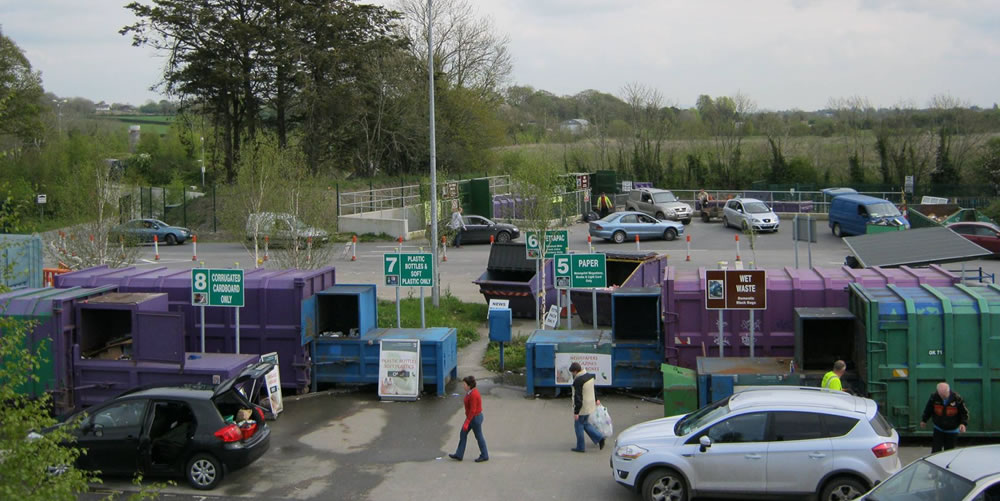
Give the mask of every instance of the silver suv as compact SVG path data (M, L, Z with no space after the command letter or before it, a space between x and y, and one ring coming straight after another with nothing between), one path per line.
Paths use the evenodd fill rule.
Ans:
M667 220L680 221L686 225L691 222L692 214L692 209L690 205L680 201L671 191L653 188L643 188L630 191L625 210L642 212L660 220Z
M780 223L779 217L767 204L760 200L751 198L736 198L727 201L723 211L723 223L725 227L735 226L745 231L750 227L757 231L778 231Z
M897 433L877 411L877 404L872 400L830 390L808 387L772 387L749 388L688 415L663 418L632 426L618 435L611 460L612 476L617 482L639 492L645 500L685 500L697 496L814 496L818 493L822 501L836 501L856 498L900 469Z

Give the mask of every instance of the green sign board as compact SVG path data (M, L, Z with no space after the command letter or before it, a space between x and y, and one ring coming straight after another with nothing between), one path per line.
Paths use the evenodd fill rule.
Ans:
M545 258L552 258L557 254L563 254L567 252L568 248L568 230L546 230L545 235ZM537 231L526 231L526 253L527 259L538 259L540 254L540 242Z
M244 307L244 271L240 269L192 269L192 305L204 306Z
M386 253L383 258L383 267L386 286L415 287L432 287L434 283L433 257L431 253Z
M594 253L596 254L562 254L554 256L555 280L556 287L562 289L571 288L606 288L606 258L605 254Z

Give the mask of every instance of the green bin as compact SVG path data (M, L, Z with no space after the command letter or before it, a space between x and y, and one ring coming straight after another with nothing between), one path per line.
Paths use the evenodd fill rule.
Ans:
M697 402L698 398L696 384L697 380L695 371L666 364L661 364L661 371L663 378L663 391L664 417L690 413L698 408Z

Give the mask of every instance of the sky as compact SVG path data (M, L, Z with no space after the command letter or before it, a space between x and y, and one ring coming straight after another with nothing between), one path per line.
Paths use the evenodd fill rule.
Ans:
M948 95L966 104L990 107L1000 100L1000 0L977 0L469 0L481 15L491 18L498 31L509 35L514 67L508 84L527 85L563 96L592 89L620 96L625 85L635 83L660 90L666 104L689 108L701 94L720 96L741 93L753 100L761 110L824 109L832 98L862 96L876 106L926 106L934 95ZM166 97L149 89L160 80L164 58L145 48L132 47L130 38L117 34L120 28L134 21L123 0L0 0L0 29L23 49L35 69L40 71L45 89L62 97L84 97L95 101L141 103ZM394 0L371 0L383 5Z

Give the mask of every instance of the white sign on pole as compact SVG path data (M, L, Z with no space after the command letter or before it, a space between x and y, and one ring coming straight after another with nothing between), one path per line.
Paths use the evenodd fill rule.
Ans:
M487 318L489 318L489 312L496 309L509 309L509 299L490 299L489 302Z
M549 310L545 317L544 324L546 327L553 328L557 327L559 316L559 309L557 305L551 305Z
M272 415L276 416L283 411L283 407L279 365L277 352L274 352L260 356L261 362L270 362L274 364L273 369L265 375L265 384Z
M420 341L415 340L380 340L378 397L389 400L417 400L421 387L420 362Z

